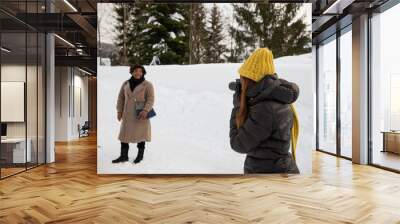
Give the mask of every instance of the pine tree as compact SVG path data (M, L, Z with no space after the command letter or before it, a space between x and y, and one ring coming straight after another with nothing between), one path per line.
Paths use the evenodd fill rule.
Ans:
M230 26L230 34L234 41L233 48L231 48L230 62L239 62L248 57L251 52L256 48L254 39L254 35L251 30L247 22L251 17L255 16L255 4L251 3L244 3L242 4L233 4L234 14L234 20L236 24Z
M187 14L185 6L181 4L151 4L147 3L125 4L119 3L115 8L117 16L117 22L116 29L118 33L117 38L117 44L121 50L121 56L126 54L130 64L149 64L154 56L158 56L162 64L182 64L187 63L187 54L188 50L186 30L188 28L186 16Z
M187 57L188 53L188 40L187 31L188 27L187 12L187 6L180 4L151 4L149 12L149 19L147 22L147 29L146 33L148 45L152 46L149 50L152 54L157 56L160 58L161 64L184 64L188 63Z
M224 39L223 31L224 33L223 26L221 12L216 4L215 3L211 9L211 13L209 21L208 21L210 25L208 29L208 46L206 49L206 63L218 63L223 62L223 58L222 57L226 51L226 47L222 42Z
M233 37L236 43L236 48L234 49L239 56L239 60L243 60L255 49L261 47L267 47L273 51L275 57L279 57L289 55L296 55L310 52L311 48L310 44L311 40L309 31L307 31L307 26L301 17L296 19L296 17L302 4L291 3L285 4L275 4L261 3L251 4L247 3L245 4L234 4L235 20L238 24L238 28L232 27L231 34L235 34Z
M244 46L244 42L242 40L241 33L232 27L234 26L230 26L229 31L230 41L229 52L229 56L227 56L227 61L232 63L236 63L240 62L240 57L243 53Z
M123 64L126 63L126 59L127 55L126 46L127 41L126 38L126 15L125 17L126 11L125 4L121 3L115 4L114 9L114 10L117 16L116 17L116 24L115 28L118 34L117 33L117 38L116 43L120 50L120 54L118 58L116 58L116 61L119 61L119 64Z
M146 64L150 56L148 50L148 46L146 42L147 37L145 31L147 25L146 23L148 19L148 13L149 5L141 3L131 4L117 3L114 9L116 13L117 17L116 18L117 22L116 29L118 33L117 38L117 45L120 49L120 56L119 61L123 64L127 63L136 64ZM124 58L126 55L126 59Z
M189 19L189 64L198 64L204 62L205 58L205 52L207 39L206 20L206 12L205 7L201 4L190 4L189 9L189 14L191 15Z

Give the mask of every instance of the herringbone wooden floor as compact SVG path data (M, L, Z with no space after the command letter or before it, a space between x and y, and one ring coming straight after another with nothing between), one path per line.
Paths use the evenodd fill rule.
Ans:
M400 223L400 175L367 166L352 165L350 161L340 159L320 153L314 153L313 172L312 176L284 176L280 175L258 176L131 176L127 175L109 176L97 176L96 171L96 138L91 137L67 144L57 144L56 163L40 167L7 179L0 181L0 223L211 223L381 223Z

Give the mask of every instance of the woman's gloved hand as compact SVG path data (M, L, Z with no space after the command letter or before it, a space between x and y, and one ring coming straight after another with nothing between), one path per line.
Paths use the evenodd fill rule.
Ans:
M234 108L238 108L240 104L240 94L239 92L235 92L233 95L233 106Z
M229 83L229 89L233 91L234 91L233 98L233 104L234 108L235 108L239 107L240 101L239 97L240 97L241 86L240 79L236 79L234 82Z
M122 112L117 112L117 117L118 121L121 121L122 117Z

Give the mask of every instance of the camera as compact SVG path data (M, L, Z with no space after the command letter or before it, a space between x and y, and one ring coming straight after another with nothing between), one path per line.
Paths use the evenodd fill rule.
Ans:
M236 79L235 81L229 83L229 89L236 92L240 93L241 87L240 79Z

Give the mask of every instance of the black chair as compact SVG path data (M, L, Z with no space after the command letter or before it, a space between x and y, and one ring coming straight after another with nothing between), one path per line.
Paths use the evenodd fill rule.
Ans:
M84 137L90 136L89 135L90 124L89 121L85 121L85 122L81 128L79 124L78 126L79 136L79 138Z

